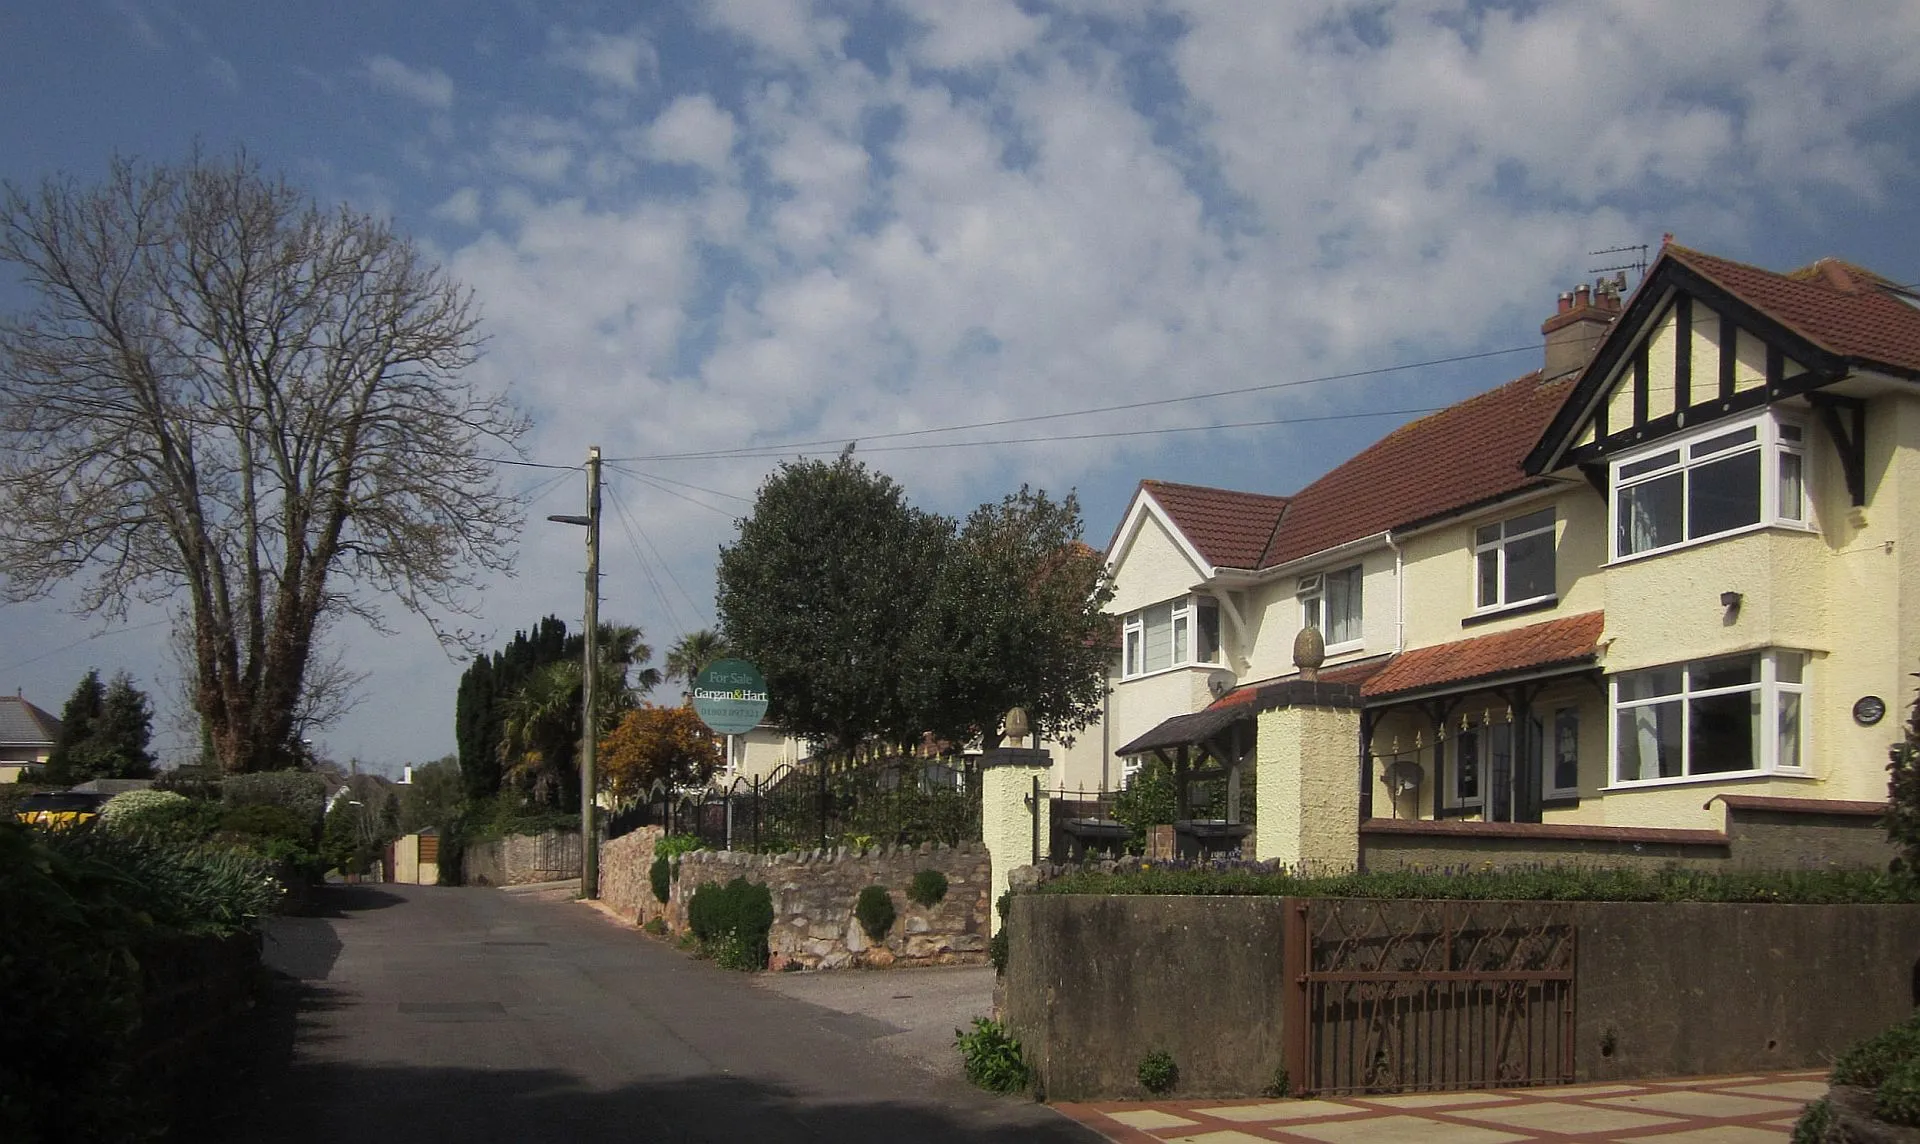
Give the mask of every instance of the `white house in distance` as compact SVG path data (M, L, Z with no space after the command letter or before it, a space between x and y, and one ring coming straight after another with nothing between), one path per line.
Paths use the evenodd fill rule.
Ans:
M0 696L0 784L32 780L41 774L61 731L61 721L17 694L12 697Z

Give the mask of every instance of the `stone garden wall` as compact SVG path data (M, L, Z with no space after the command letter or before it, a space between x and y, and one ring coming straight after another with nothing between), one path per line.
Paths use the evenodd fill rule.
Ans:
M465 885L486 886L525 885L580 877L582 860L579 834L573 832L551 831L540 835L512 835L496 840L468 845L462 856L462 878Z
M987 960L988 920L991 911L989 854L979 843L963 843L955 848L934 844L853 852L845 849L765 855L740 852L699 851L681 856L668 903L662 904L653 895L648 877L659 828L644 828L602 844L600 859L601 899L607 906L641 926L659 917L671 934L686 932L686 903L700 885L742 878L769 886L776 916L769 937L771 970L796 965L806 969L982 964ZM897 916L883 942L870 942L853 913L858 894L870 884L886 888ZM906 894L916 872L937 869L949 879L946 897L928 908L910 901Z

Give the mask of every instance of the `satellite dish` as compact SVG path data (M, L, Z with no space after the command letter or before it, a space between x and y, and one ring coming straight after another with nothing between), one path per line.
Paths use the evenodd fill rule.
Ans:
M1222 668L1211 671L1208 675L1206 680L1209 691L1216 700L1224 697L1238 686L1237 676L1230 670Z
M1401 760L1390 764L1386 769L1384 778L1386 784L1396 799L1419 789L1423 781L1424 775L1423 768L1417 763L1410 760Z

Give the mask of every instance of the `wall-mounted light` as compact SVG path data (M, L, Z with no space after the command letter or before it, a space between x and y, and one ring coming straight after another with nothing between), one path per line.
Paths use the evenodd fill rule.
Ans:
M1729 609L1736 609L1740 607L1743 599L1742 593L1735 591L1725 591L1720 594L1720 602L1723 607Z

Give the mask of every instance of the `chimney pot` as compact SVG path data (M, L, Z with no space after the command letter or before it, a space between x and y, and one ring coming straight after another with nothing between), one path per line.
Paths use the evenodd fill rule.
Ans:
M1575 288L1575 307L1581 309L1587 308L1591 303L1591 289L1587 284L1583 283Z
M1558 297L1558 313L1563 314L1569 312L1572 308L1573 298L1571 292L1561 292Z

